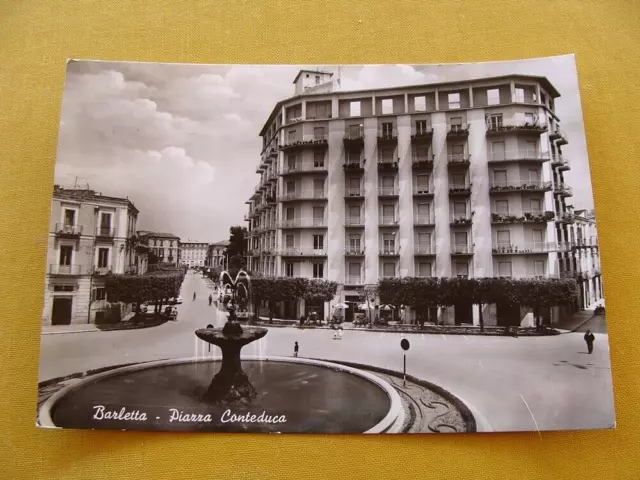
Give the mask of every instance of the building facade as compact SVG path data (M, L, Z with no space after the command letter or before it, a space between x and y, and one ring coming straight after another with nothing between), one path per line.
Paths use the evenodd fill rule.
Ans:
M201 242L181 242L180 247L181 265L187 266L192 268L195 267L204 267L206 264L209 244Z
M249 268L267 275L323 278L339 283L336 300L351 305L347 318L363 300L363 289L385 277L409 276L541 278L576 275L571 230L576 218L565 202L573 194L563 175L571 167L561 148L569 141L560 129L553 100L560 95L545 77L516 75L485 78L462 82L335 93L325 86L330 79L329 73L304 71L296 77L296 96L277 103L261 132L263 148L256 171L261 178L248 202ZM528 324L533 320L529 311L488 306L484 316L486 323ZM478 323L478 307L467 305L441 311L444 323ZM283 307L289 317L319 309L327 318L331 311L330 305L306 305L302 302ZM413 314L408 308L403 320L413 321Z
M120 274L136 270L135 235L138 211L131 201L125 198L109 197L88 189L65 189L55 185L53 194L49 230L43 316L43 325L58 325L92 323L104 316L109 306L103 277L109 273Z
M207 267L220 267L227 268L226 249L229 244L229 240L226 240L211 244L209 244L207 252Z
M158 263L181 265L180 237L170 233L153 232L145 231L140 231L138 234L141 243L147 246L151 255L152 253Z
M578 307L582 309L592 309L603 300L603 291L598 239L594 210L579 210L574 212L574 221L570 230L572 250L571 267L568 271L573 273L578 283L580 294Z

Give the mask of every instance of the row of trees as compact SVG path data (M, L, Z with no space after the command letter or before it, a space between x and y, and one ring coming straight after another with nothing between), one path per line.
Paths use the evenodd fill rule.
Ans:
M405 305L415 308L417 312L423 313L430 308L439 308L452 306L456 304L475 304L480 306L479 324L482 330L484 328L483 307L490 304L520 305L532 308L536 321L536 326L541 326L541 308L573 304L578 294L577 284L574 279L520 279L498 278L438 278L404 277L383 279L379 282L378 293L382 304Z

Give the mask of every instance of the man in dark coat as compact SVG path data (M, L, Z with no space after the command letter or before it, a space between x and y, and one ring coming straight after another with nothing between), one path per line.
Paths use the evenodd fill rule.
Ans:
M588 329L584 336L584 340L586 341L588 349L588 353L592 355L593 349L593 345L595 338L594 334L589 330Z

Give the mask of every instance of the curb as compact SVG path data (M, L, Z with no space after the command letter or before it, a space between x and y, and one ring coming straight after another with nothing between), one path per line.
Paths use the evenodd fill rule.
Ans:
M101 330L100 330L96 328L92 329L84 329L65 331L53 331L41 332L41 335L60 335L65 334L84 333L97 332L101 332Z
M580 323L572 329L566 329L556 328L560 333L561 334L575 333L576 331L588 322L593 319L596 315L591 315L591 316L582 322Z

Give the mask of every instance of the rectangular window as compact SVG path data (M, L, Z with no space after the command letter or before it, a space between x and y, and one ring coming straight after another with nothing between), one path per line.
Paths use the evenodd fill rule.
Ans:
M395 276L395 263L391 262L384 262L383 265L383 276L386 277L391 277Z
M421 135L425 135L428 131L428 125L427 120L416 120L415 122L416 130L416 134Z
M314 127L314 139L317 140L323 140L325 137L325 128L323 127Z
M505 154L505 143L503 142L492 142L491 147L491 156L492 160L497 161L505 160L506 159Z
M497 242L498 246L501 247L505 247L510 245L510 231L508 230L498 230L496 234Z
M426 111L426 97L424 96L416 96L418 97L414 97L414 110L417 111Z
M293 277L294 275L294 266L293 262L286 262L285 265L285 276L289 277Z
M381 124L381 129L382 137L385 138L392 138L393 136L393 123L387 122Z
M380 187L383 193L393 191L395 182L394 177L390 176L385 176L380 178Z
M345 152L346 163L348 164L359 165L360 163L360 159L361 155L359 151L355 151L347 150Z
M287 157L287 167L289 171L291 171L295 170L296 166L296 155L294 154L289 154Z
M348 270L349 274L348 283L355 284L360 283L361 279L361 264L359 263L349 263Z
M507 184L507 170L494 170L493 173L493 180L495 185L498 186L506 186Z
M510 262L498 262L498 275L502 277L511 277L512 275L512 263Z
M360 179L358 178L348 178L347 182L348 194L350 196L358 196L361 194L360 183Z
M349 246L352 252L359 252L360 250L361 239L360 235L356 234L352 234L350 235L349 236Z
M285 244L286 248L293 248L295 244L295 236L292 234L287 234L285 237Z
M382 109L382 114L393 114L393 99L382 99L381 103Z
M306 111L307 119L314 119L320 117L317 113L318 107L317 109L317 104L309 102L306 107Z
M382 205L382 209L383 221L385 223L389 222L390 223L394 221L395 219L395 209L394 205L390 205L386 204L388 205Z
M109 249L107 248L99 248L98 251L98 265L96 265L100 268L104 268L108 267L109 253Z
M383 252L388 254L391 253L395 253L395 235L392 233L384 233L382 238Z
M491 129L498 129L502 127L503 125L503 114L493 114L489 115L489 124Z
M509 212L509 205L508 200L496 200L495 203L495 209L496 213L503 214L508 214Z
M295 209L292 207L287 207L286 212L286 220L294 220L295 218Z
M356 223L360 223L360 207L358 206L350 206L349 209L349 218Z
M315 151L314 154L314 167L316 168L320 168L324 167L325 155L326 154L322 151Z
M429 147L424 145L417 145L416 147L415 145L415 150L416 158L423 161L429 159Z
M421 218L422 223L427 223L430 219L430 203L422 202L421 202L417 204L417 213L420 220Z
M537 145L535 141L528 140L524 142L525 148L524 156L532 158L537 158Z
M455 144L451 146L452 156L456 157L454 158L462 159L464 154L464 144Z
M288 133L288 141L291 143L295 141L296 139L296 131L295 129L293 130L289 130Z
M450 127L451 131L458 131L462 130L462 117L453 117L451 118L450 119Z
M316 198L320 198L324 197L324 186L325 182L323 178L319 179L314 179L314 197Z
M324 207L313 207L312 211L313 215L313 224L316 225L322 225L324 222Z
M419 232L417 235L417 245L423 249L429 248L431 245L431 234L427 232Z
M314 263L313 266L313 278L324 278L323 272L324 270L324 264L322 263Z
M524 116L525 120L525 124L531 125L535 124L535 117L533 113L525 113Z
M522 88L515 88L515 102L520 103L524 103L525 99L524 98L524 89Z
M532 238L534 245L541 248L544 241L543 231L539 229L536 229L532 230Z
M449 93L448 96L448 101L449 109L459 109L460 107L460 93Z
M535 184L536 184L540 181L541 177L541 173L539 169L529 169L528 171L528 175L529 181Z
M380 148L379 153L379 154L381 161L386 162L391 162L393 161L394 153L394 148L391 148L387 147L385 148Z
M109 213L101 212L100 217L100 232L98 232L102 235L109 235L111 230L111 221L112 217L111 213Z
M318 85L320 84L320 77L321 76L317 75L315 77L315 84Z
M54 289L53 287L54 292L73 292L74 290L74 286L72 285L54 285Z
M353 101L349 103L350 112L350 116L353 117L357 117L361 116L361 102L359 101Z
M465 247L468 245L467 238L468 240L467 232L455 232L454 235L454 243L456 247Z
M431 263L429 262L419 262L417 268L417 276L420 277L431 277L432 267Z
M541 199L530 199L530 204L531 212L536 213L541 213L542 211L542 203Z
M289 194L295 194L296 188L296 182L294 181L287 181L286 184L286 193Z
M459 261L455 263L455 271L457 276L468 277L469 273L469 266L468 262L461 262Z
M64 212L64 225L67 226L75 226L75 210L71 209L65 209Z
M428 193L429 191L429 175L423 174L419 174L416 178L417 188L417 192L420 193Z
M97 301L102 301L106 300L106 288L102 287L97 287L94 291L94 299Z
M454 214L457 216L465 216L467 212L467 205L465 201L460 202L456 201L458 202L454 202Z
M451 176L451 186L455 187L456 188L461 188L465 187L466 181L466 175L461 173L453 173Z
M60 248L59 265L71 266L72 262L73 248L72 246L62 245Z
M312 247L316 250L323 250L324 248L324 235L313 235L313 241L314 247Z
M544 261L534 261L534 275L538 277L541 277L545 275L545 266Z
M500 93L499 89L488 89L487 92L487 104L490 105L496 105L500 103Z

